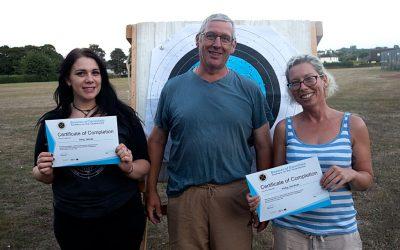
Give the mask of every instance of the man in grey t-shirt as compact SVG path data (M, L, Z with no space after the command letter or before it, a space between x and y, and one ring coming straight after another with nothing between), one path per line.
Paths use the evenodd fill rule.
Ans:
M196 44L199 50L200 65L194 71L190 71L169 80L163 88L154 121L155 125L148 141L151 169L148 177L146 202L149 219L154 223L158 223L161 216L160 199L157 190L157 181L168 136L170 133L172 144L167 171L169 176L167 191L168 199L168 224L171 249L251 249L252 233L250 222L251 218L245 196L248 191L244 179L246 174L250 173L252 159L250 148L253 139L256 155L256 164L259 171L265 169L271 165L271 143L268 123L266 119L265 99L255 83L226 68L226 63L236 46L234 22L224 14L215 14L206 19L196 37ZM260 231L267 224L257 224Z

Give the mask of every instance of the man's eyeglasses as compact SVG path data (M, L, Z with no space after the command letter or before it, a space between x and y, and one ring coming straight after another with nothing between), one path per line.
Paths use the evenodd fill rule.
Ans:
M310 87L314 86L317 82L318 77L320 77L323 75L316 75L314 76L310 76L306 77L301 81L295 81L287 84L287 87L291 90L296 90L300 89L302 82L305 86Z
M218 37L219 37L222 44L226 45L231 44L234 40L231 36L223 34L221 35L219 35L213 32L208 32L206 33L200 33L210 42L215 42Z

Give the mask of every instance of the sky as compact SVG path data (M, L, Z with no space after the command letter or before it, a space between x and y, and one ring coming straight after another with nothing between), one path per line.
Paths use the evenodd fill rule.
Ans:
M318 46L318 50L335 49L355 45L359 48L373 48L379 46L393 47L395 44L400 45L400 33L398 29L400 10L400 3L396 0L365 1L351 0L278 0L274 1L266 0L247 0L243 1L227 0L117 0L108 1L94 0L2 0L0 19L0 46L6 45L12 47L30 45L41 46L45 44L53 44L57 51L64 56L72 49L78 47L87 47L91 44L97 44L107 53L106 59L114 48L120 48L127 53L130 45L125 37L126 25L144 22L187 21L201 21L211 14L216 13L225 13L234 20L299 20L322 21L323 25L323 37Z

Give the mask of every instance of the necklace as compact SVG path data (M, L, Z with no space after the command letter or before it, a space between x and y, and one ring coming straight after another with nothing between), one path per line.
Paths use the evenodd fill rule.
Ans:
M73 108L74 108L79 111L83 114L84 114L85 118L89 115L89 113L97 107L97 106L96 104L93 108L89 109L81 109L75 106L73 102L72 104Z

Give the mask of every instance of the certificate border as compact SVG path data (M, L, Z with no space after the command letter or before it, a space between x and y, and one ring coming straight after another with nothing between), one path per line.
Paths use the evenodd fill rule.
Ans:
M121 162L119 156L115 155L110 157L104 158L98 160L94 160L82 162L78 163L68 164L67 165L63 164L56 166L52 166L56 168L61 167L83 167L93 165L111 165L118 164ZM56 145L56 141L52 135L47 123L45 122L45 129L47 140L48 145L48 149L50 153L54 153ZM115 116L104 116L102 117L80 118L78 118L54 119L56 120L60 120L81 119L102 118L107 117L114 117L116 122L117 122L117 117ZM118 127L117 125L116 129L117 137L118 135ZM119 142L119 137L118 140Z

